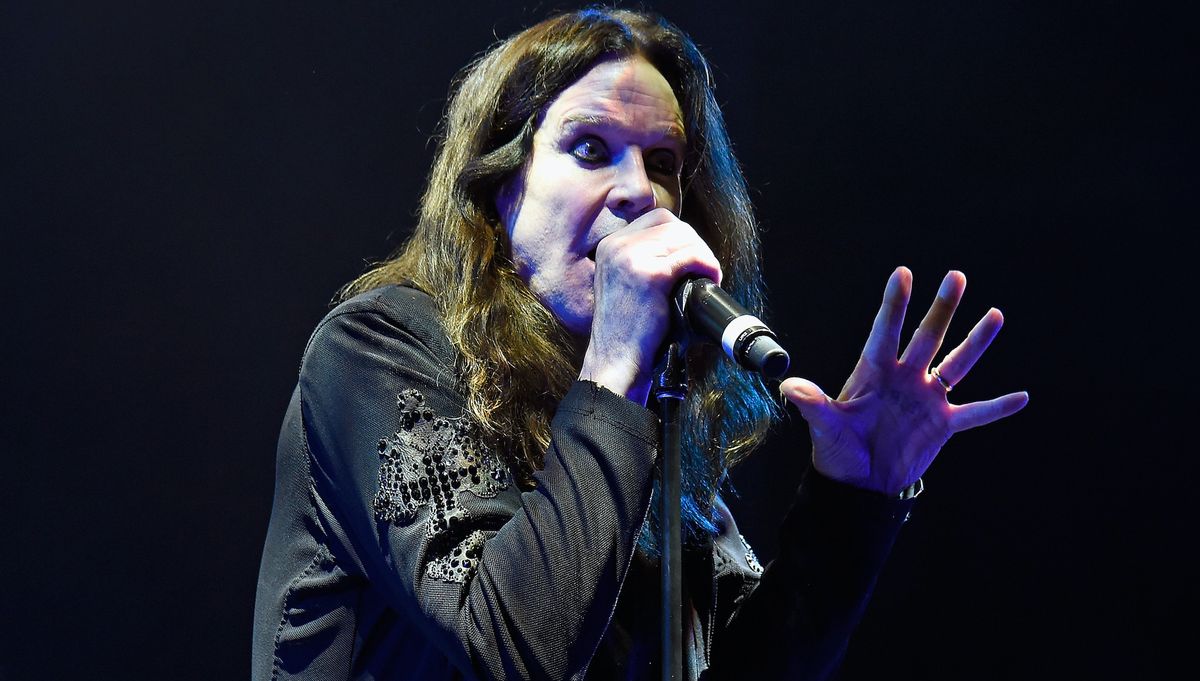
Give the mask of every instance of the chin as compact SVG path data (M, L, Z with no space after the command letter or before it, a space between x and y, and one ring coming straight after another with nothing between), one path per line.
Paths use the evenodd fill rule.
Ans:
M590 279L585 287L581 285L577 288L564 290L563 286L550 297L538 296L544 305L571 335L585 339L590 337L594 311L594 302ZM586 288L586 294L582 291Z

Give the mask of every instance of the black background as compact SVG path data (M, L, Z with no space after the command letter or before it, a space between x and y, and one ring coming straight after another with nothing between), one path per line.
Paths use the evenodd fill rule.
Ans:
M691 34L717 67L718 93L763 221L773 320L794 354L793 370L835 393L854 364L889 271L901 263L915 270L913 326L948 268L966 271L970 285L950 334L957 340L993 304L1005 312L1007 327L954 397L969 401L1027 388L1030 405L1013 419L954 437L926 477L927 486L848 653L843 679L1161 678L1180 660L1195 634L1195 445L1182 434L1190 414L1195 330L1188 233L1194 231L1196 50L1196 22L1167 8L1111 2L850 2L654 4ZM0 561L0 679L95 677L214 679L246 676L256 574L271 501L275 441L305 341L337 287L392 250L411 226L450 77L488 44L571 4L307 2L8 2L0 10L0 218L7 308L2 344L4 560ZM795 417L736 476L738 522L765 561L776 551L774 532L808 454L804 424Z

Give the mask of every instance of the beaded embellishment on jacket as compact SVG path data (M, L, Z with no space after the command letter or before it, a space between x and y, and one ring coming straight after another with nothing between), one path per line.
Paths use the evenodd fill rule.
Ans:
M738 534L740 541L745 550L745 554L744 556L747 564L753 572L760 574L765 570L759 562L753 550L748 542L743 535Z
M412 521L423 506L429 510L425 534L432 539L441 536L451 541L460 538L454 530L471 517L470 511L459 503L461 494L469 493L479 498L492 498L509 486L509 472L496 455L483 444L473 423L465 419L440 417L425 406L425 396L411 388L399 395L400 429L391 437L382 438L377 445L381 461L378 492L373 501L376 519L394 523ZM427 564L427 575L449 581L463 582L475 562L465 557L467 553L477 554L483 542L482 533L473 532L448 551L448 555Z
M453 548L449 555L438 558L429 562L426 566L426 576L448 582L465 583L467 579L475 570L482 547L485 542L494 532L487 533L477 530L472 532L458 545Z

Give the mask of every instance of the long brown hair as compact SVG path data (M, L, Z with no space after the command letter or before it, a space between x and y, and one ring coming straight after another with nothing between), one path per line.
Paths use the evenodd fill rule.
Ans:
M742 174L733 155L718 105L708 64L689 37L663 18L644 12L592 8L552 17L497 44L456 77L416 229L397 253L343 288L343 298L383 285L407 281L430 294L437 303L447 335L458 352L458 376L470 415L499 447L519 481L532 485L532 472L540 468L550 442L550 419L578 373L579 343L530 292L510 262L508 240L493 203L499 186L522 167L529 155L539 116L559 94L603 58L640 55L654 65L672 86L683 112L688 144L683 166L683 219L697 229L723 264L723 287L749 309L763 317L758 231ZM725 473L762 440L777 410L761 380L727 364L712 347L696 346L688 354L691 389L684 409L684 523L691 540L714 531L711 505ZM642 548L656 554L653 533L642 532Z

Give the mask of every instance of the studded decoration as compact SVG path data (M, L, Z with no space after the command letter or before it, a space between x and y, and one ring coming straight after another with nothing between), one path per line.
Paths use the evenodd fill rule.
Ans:
M761 574L764 570L764 569L759 562L753 550L745 537L739 534L739 538L745 550L745 559L750 569L756 573Z
M472 531L459 545L454 547L449 555L437 558L427 563L425 572L428 577L448 582L465 583L477 567L482 547L488 536L482 531Z
M446 533L470 518L470 512L459 503L462 493L469 493L480 498L492 498L509 485L509 472L492 451L483 445L475 426L464 418L452 419L438 416L425 406L425 397L411 388L399 395L400 429L391 437L381 439L377 445L381 461L378 492L373 501L376 519L394 523L411 521L423 505L429 510L426 535L431 538Z

